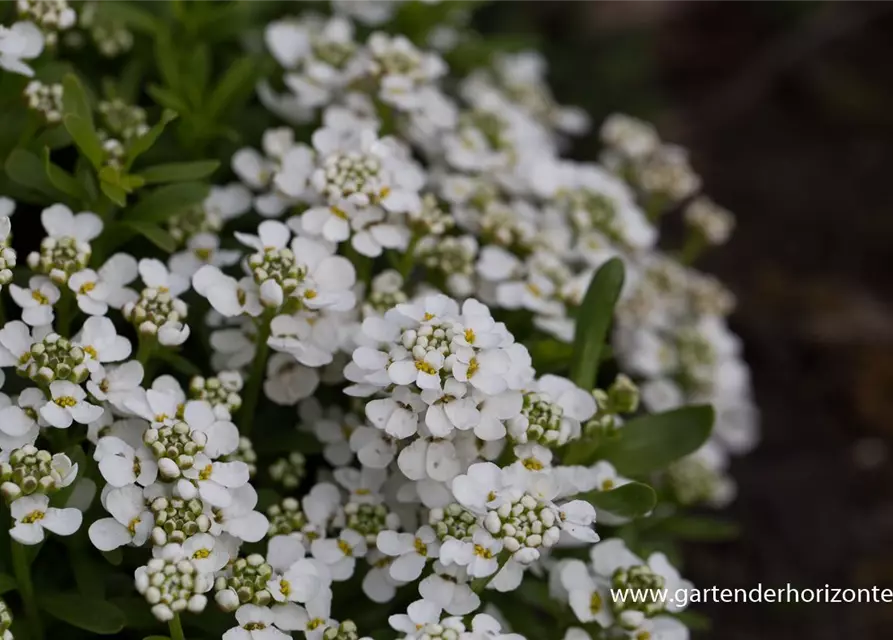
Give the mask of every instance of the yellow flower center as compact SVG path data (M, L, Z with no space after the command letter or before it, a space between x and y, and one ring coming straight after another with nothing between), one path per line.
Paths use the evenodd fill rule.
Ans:
M641 631L635 635L635 640L651 640L652 636L650 632L646 631Z
M488 502L491 502L496 499L497 495L494 491L490 491L488 494L487 499Z
M436 373L436 369L429 363L423 360L416 360L415 365L416 369L425 373L432 375Z
M607 491L613 489L615 485L613 480L611 479L606 479L601 483L601 487L603 491Z
M380 199L383 199L387 197L391 191L390 187L385 186L380 189L379 196Z
M36 510L26 515L22 518L22 522L26 524L32 524L41 520L45 518L45 512Z
M193 555L193 559L204 559L208 558L211 554L210 550L206 548L201 548L196 550Z
M535 458L532 457L524 459L523 463L522 463L525 468L532 471L539 471L543 469L545 465Z
M344 210L340 208L335 206L331 206L330 211L333 215L339 218L344 220L348 220L349 218L347 214Z
M205 262L209 262L211 259L213 254L213 250L208 248L199 248L194 250L194 253L198 259Z
M79 294L85 295L94 290L96 286L96 282L85 282L79 289Z
M279 586L280 591L284 596L288 596L291 592L290 581L283 579L280 582L280 588Z
M316 290L312 289L309 289L305 291L304 296L306 299L314 299L318 295Z
M474 554L485 559L491 559L493 555L491 551L478 544L474 544Z
M434 319L435 315L428 312L426 312L423 317L423 320L428 321Z
M338 547L345 556L351 556L353 551L351 546L347 542L343 540L338 540Z
M359 488L354 492L358 495L370 495L372 491L366 488Z
M540 297L542 294L541 290L535 285L531 283L526 283L526 289L535 296Z
M476 338L475 332L471 329L466 329L464 333L465 340L470 344L473 344Z
M468 365L467 373L467 377L469 378L473 377L479 368L478 361L473 357L470 361Z
M74 397L70 396L63 396L55 399L54 401L57 405L64 408L68 408L73 407L77 405L77 401Z
M244 625L243 624L243 629L250 631L258 630L262 630L266 628L266 624L261 622L250 622Z
M594 592L591 597L590 602L590 609L593 614L600 612L603 606L603 601L601 596L598 592Z
M98 355L96 350L93 346L87 345L83 347L84 352L91 356L93 359L97 359Z
M199 476L199 480L208 480L212 473L212 464L209 463L200 471Z
M314 618L307 623L307 630L311 631L316 629L325 623L324 619L318 618Z
M414 545L417 552L420 556L427 557L427 546L420 538L415 538Z
M128 524L127 528L131 536L134 536L136 533L136 529L140 522L140 518L133 518Z
M39 291L34 290L31 294L32 298L40 304L45 305L49 304L49 299Z

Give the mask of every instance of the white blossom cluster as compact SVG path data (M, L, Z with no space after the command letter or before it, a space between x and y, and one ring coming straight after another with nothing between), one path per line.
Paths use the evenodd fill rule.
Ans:
M613 115L601 129L606 148L601 164L570 161L560 156L565 137L587 130L586 114L557 104L545 80L545 61L535 52L500 55L489 68L448 83L449 67L441 55L382 29L402 2L334 0L331 17L309 13L267 24L263 42L281 67L284 94L261 82L259 100L290 125L267 129L258 148L244 147L230 161L239 182L212 187L205 201L164 222L178 249L164 260L103 250L103 217L55 203L40 213L45 235L16 280L17 255L9 245L13 201L0 198L0 280L19 312L0 328L0 386L17 373L24 390L0 397L0 491L10 507L13 539L25 545L77 531L98 487L78 471L89 464L103 481L98 498L107 515L88 524L89 540L102 552L129 546L146 550L133 582L161 622L206 609L209 598L236 618L224 640L275 640L299 631L310 640L358 640L367 632L336 609L340 585L355 579L371 603L400 603L388 622L399 640L523 640L523 629L511 630L488 596L515 591L526 578L547 579L550 599L573 615L564 640L614 637L641 640L684 640L688 633L668 603L612 603L609 588L672 588L689 585L660 553L640 560L617 538L601 540L594 527L630 521L579 497L631 483L606 461L578 466L564 462L583 438L612 435L641 404L652 413L701 402L717 408L716 432L702 449L672 465L662 476L681 504L724 504L735 492L725 470L729 453L742 453L756 442L756 418L739 341L726 326L732 297L718 282L687 265L703 247L725 243L735 223L730 214L706 198L682 148L662 143L650 124ZM581 388L568 378L535 369L523 332L556 351L574 340L581 302L597 269L614 257L627 267L610 346L622 373L608 389ZM20 0L22 21L0 31L0 67L18 73L76 19L63 0ZM103 141L121 144L147 133L145 111L109 100L99 106ZM660 215L681 205L691 236L681 258L659 247ZM153 375L157 365L175 360L188 343L209 351L187 386L171 375ZM26 89L29 105L51 123L60 120L61 87L33 82ZM267 465L259 445L275 448L278 436L319 440L322 464L296 445ZM301 426L265 423L259 398L296 409ZM88 459L75 463L58 445L83 432ZM49 496L77 482L82 487L62 508L49 507ZM267 479L277 500L261 509L258 489ZM308 140L299 139L293 124L314 126ZM124 36L106 55L130 48Z

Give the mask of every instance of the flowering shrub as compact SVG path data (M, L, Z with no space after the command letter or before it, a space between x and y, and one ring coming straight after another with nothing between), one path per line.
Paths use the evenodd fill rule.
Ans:
M240 2L147 4L18 0L0 31L3 112L0 247L3 322L0 331L0 518L1 630L4 640L117 634L121 637L345 640L685 638L698 616L662 602L614 602L608 589L686 586L677 569L679 539L727 536L728 524L687 513L690 506L722 506L735 496L725 465L755 443L756 421L739 342L725 324L733 299L720 283L690 267L702 250L729 238L733 217L705 197L683 149L662 142L650 124L614 115L600 127L605 152L599 163L562 159L563 143L589 126L585 113L557 104L545 81L545 63L537 53L498 51L467 28L471 4L333 0L329 6ZM658 238L663 214L681 216L687 232L680 246Z

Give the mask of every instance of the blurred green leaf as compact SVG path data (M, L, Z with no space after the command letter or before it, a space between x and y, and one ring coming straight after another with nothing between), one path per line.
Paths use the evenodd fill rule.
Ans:
M65 200L65 194L58 190L51 182L39 157L30 151L19 148L13 150L8 156L4 166L5 171L8 177L19 184L35 191L49 200Z
M125 159L125 169L129 169L135 159L153 146L166 127L166 125L177 118L177 113L167 110L162 115L160 121L150 129L147 133L133 141L128 147Z
M69 73L64 78L63 83L63 112L65 116L76 116L84 120L91 130L93 127L93 121L92 110L83 87L76 75Z
M105 181L101 181L100 186L102 193L106 195L113 203L121 207L126 206L126 192L123 188L116 184L112 184Z
M101 143L96 132L92 127L92 123L76 115L66 115L64 118L64 124L66 129L79 149L90 161L93 166L97 169L101 167L105 154Z
M207 103L207 115L212 121L240 99L246 97L252 93L258 78L258 66L260 62L256 57L246 56L238 59L232 63L212 92Z
M163 25L159 19L136 3L120 1L112 2L100 2L98 7L100 15L110 21L121 23L132 30L150 35L154 35L163 29Z
M636 482L632 482L607 491L593 491L575 496L576 499L585 500L594 506L598 511L606 511L621 517L632 518L640 517L648 513L654 508L657 498L654 490L646 484Z
M164 251L168 253L173 253L177 247L177 243L173 237L166 231L154 223L137 220L129 220L122 223L127 227L146 238L151 242Z
M138 175L144 179L146 184L189 181L201 179L209 176L220 166L220 162L215 160L205 160L201 161L163 164L153 166L141 171Z
M70 174L53 163L50 158L50 153L48 148L44 148L44 168L51 184L64 193L78 200L84 200L86 196L81 184Z
M172 110L181 115L189 114L191 110L184 100L171 91L158 85L150 85L147 89L148 94L152 97L155 102L164 107Z
M124 614L121 610L108 601L97 598L87 597L77 594L38 594L38 603L41 608L54 617L73 626L96 634L103 635L115 634L125 627L126 620Z
M63 124L58 124L43 131L36 139L36 144L42 147L47 147L54 150L63 148L72 144L73 140Z
M0 595L13 590L17 589L17 584L13 576L6 574L0 574Z
M647 415L635 418L619 429L617 438L608 441L597 449L598 458L609 460L620 474L630 476L642 475L665 468L674 461L697 450L709 437L714 419L714 412L711 406L704 405L685 407L658 414Z
M162 222L202 202L206 197L210 187L207 183L193 182L186 182L166 185L157 188L144 197L127 211L122 218L127 221L136 221L156 223Z
M680 539L688 541L715 542L732 540L740 536L740 528L737 523L716 519L711 517L680 515L664 519L655 529Z
M574 344L574 357L571 363L570 379L583 390L590 391L595 387L600 356L613 317L614 307L619 297L624 281L624 264L619 258L612 258L600 267L593 277L576 317L576 330Z

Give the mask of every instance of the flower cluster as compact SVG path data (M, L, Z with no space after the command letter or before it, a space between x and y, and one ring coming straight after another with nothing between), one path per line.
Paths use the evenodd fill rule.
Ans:
M196 126L195 113L223 114L214 101L237 93L238 66L204 103L212 66L207 49L198 49L187 71L157 45L164 87L152 84L148 94L185 119L175 138L200 150L215 135L248 143L223 160L238 181L212 186L201 182L218 163L180 161L145 168L140 154L154 145L169 118L150 128L148 110L104 85L104 100L88 99L75 76L49 82L38 63L90 35L104 57L139 51L138 32L158 35L165 18L87 3L77 17L65 0L20 0L20 22L0 29L0 67L40 79L22 81L25 108L52 144L76 146L80 155L71 173L44 157L50 191L40 217L44 233L19 266L9 223L16 203L0 197L0 293L11 300L0 333L0 491L9 510L18 586L27 622L36 628L22 547L85 528L91 545L125 566L146 607L181 640L183 625L219 629L206 609L215 605L236 619L224 640L358 640L390 634L400 640L519 640L542 636L513 617L511 593L527 586L542 599L535 615L557 619L548 637L678 640L688 637L673 605L658 600L612 602L609 589L663 589L689 585L661 552L642 560L615 534L645 517L658 526L688 504L724 505L734 494L727 457L746 451L756 440L756 418L739 341L726 325L733 298L718 282L690 266L702 250L727 241L734 217L705 196L683 149L662 142L652 126L624 115L611 116L600 130L605 149L599 163L562 159L566 138L588 130L587 115L558 103L547 85L545 60L533 51L499 55L463 77L451 76L447 52L462 45L466 8L442 3L443 21L423 37L398 33L414 3L392 0L333 0L330 15L305 12L263 24L263 44L279 68L257 81L258 136L217 123ZM716 428L668 464L654 468L673 432L663 421L686 421L692 403L715 407ZM587 302L602 270L620 263L626 276L615 307L593 308ZM688 235L678 252L659 236L661 215L681 210ZM608 346L591 359L589 326L609 323ZM180 6L194 35L218 23ZM10 639L11 613L0 600L0 639ZM175 76L194 72L205 79L187 88ZM139 79L142 63L135 52L131 72ZM654 441L639 441L650 423ZM222 13L221 27L241 14ZM649 414L681 409L651 422Z

